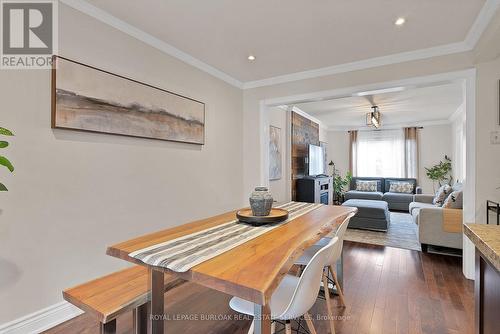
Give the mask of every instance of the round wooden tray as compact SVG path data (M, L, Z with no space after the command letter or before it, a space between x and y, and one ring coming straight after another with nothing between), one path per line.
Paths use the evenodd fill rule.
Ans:
M237 212L236 215L240 222L248 223L254 225L261 225L282 222L289 218L288 211L283 209L276 208L272 208L270 214L267 216L254 216L251 209L250 208L244 209Z

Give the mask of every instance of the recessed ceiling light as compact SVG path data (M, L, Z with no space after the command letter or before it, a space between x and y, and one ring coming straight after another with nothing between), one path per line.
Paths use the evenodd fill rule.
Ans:
M401 17L400 17L395 21L395 25L400 26L404 24L406 22L405 18Z
M256 57L253 55L249 55L248 58L249 61L253 61L256 60Z

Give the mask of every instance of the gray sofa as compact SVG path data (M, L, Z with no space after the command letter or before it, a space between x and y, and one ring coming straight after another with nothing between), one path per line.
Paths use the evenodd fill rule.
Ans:
M409 209L415 223L418 224L418 236L423 252L427 252L427 245L450 247L451 248L462 249L463 239L462 233L463 217L463 209L458 209L444 208L431 204L435 195L430 195L416 194L414 201L410 204ZM460 185L456 185L452 188L455 190L459 189Z
M414 201L414 194L421 194L421 188L417 186L417 180L413 178L388 178L366 177L353 177L350 184L350 190L345 195L345 200L355 199L378 200L387 202L390 210L409 211L409 204ZM389 192L391 182L395 181L407 181L414 184L414 188L413 193L409 194L405 193L395 193ZM377 192L356 191L356 180L368 180L377 181Z

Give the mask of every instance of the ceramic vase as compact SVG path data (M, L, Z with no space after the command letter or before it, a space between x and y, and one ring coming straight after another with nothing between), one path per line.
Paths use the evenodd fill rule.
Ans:
M272 207L273 202L273 198L269 191L267 187L256 187L250 197L250 205L252 212L254 216L265 216L269 215Z

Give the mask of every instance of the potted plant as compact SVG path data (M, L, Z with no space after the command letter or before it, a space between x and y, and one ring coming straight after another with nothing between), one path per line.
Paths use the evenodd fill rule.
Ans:
M346 190L347 190L352 178L351 172L347 172L345 177L342 176L336 168L332 160L328 165L332 168L333 188L333 200L334 204L340 204L344 201L344 197Z
M433 181L433 185L434 191L436 191L435 187L436 181L440 187L445 183L451 185L452 179L451 171L452 167L451 159L445 154L444 160L433 166L428 168L425 168L427 177Z
M1 155L0 156L0 165L5 167L6 168L11 172L15 171L14 170L14 167L10 161L5 157ZM0 135L5 136L13 136L14 134L9 130L5 128L0 127ZM0 148L5 148L9 146L9 145L8 141L0 140ZM6 191L8 190L6 186L2 183L0 183L0 191Z

